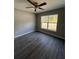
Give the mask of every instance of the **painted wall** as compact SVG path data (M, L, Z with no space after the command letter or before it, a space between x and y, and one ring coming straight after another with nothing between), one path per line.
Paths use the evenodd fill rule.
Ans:
M35 14L23 11L22 10L14 9L14 36L15 38L28 33L35 31Z
M58 9L57 9L45 12L37 14L36 15L36 20L37 18L36 23L36 30L42 32L55 36L60 38L65 39L65 8L63 7ZM52 31L48 31L48 30L41 29L41 23L40 25L41 20L41 16L48 15L52 15L53 14L58 14L58 20L57 27L57 31L56 32Z

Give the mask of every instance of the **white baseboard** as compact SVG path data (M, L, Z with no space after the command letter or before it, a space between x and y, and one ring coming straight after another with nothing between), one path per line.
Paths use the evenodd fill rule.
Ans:
M29 32L19 35L13 37L16 38L17 38L24 35L28 34L32 32L35 32L33 31Z

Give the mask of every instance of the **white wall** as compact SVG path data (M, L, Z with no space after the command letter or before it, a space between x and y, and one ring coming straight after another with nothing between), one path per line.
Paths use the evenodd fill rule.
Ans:
M20 36L34 31L35 29L35 15L31 13L23 11L16 9L14 9L14 36L15 38Z

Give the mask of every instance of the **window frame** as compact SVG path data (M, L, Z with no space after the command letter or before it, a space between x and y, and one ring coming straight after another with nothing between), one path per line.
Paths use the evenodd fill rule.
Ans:
M42 22L41 20L40 27L40 28L44 30L57 32L58 20L58 16L60 15L56 14L52 14L50 15L44 15L40 17L47 16L48 16L48 22L44 22L42 23L47 23L47 29L41 27L42 25L41 26ZM52 15L57 15L57 22L49 22L49 16L51 16ZM49 23L56 23L56 30L52 30L48 29L49 25Z

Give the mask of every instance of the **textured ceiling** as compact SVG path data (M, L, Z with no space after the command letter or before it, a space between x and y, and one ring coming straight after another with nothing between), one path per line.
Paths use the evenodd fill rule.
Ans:
M32 0L38 2L38 4L45 2L48 4L44 6L41 7L46 10L41 10L37 9L37 13L38 13L51 10L65 6L65 0ZM34 6L32 5L26 0L14 0L14 8L21 10L30 12L35 13L33 8L28 8L30 9L24 7L27 7Z

